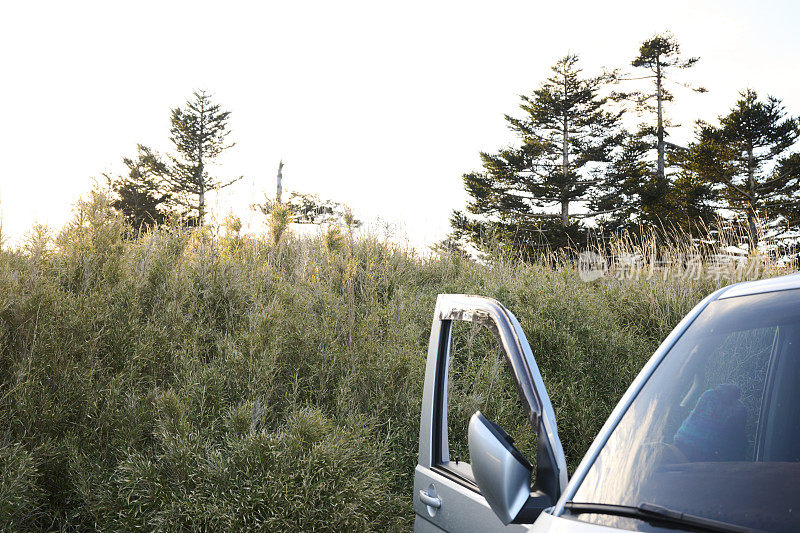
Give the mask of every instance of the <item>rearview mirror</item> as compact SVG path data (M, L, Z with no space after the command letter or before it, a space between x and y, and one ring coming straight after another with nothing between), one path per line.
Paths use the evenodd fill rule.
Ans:
M532 465L513 444L513 439L498 425L487 418L478 410L470 419L468 431L468 440L471 466L475 481L490 507L504 525L514 522L532 522L544 508L552 505L551 499L543 493L531 493L531 483Z

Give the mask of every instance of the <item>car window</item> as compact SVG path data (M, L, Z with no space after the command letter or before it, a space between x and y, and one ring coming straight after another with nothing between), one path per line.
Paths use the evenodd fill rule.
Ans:
M689 327L662 360L618 424L574 496L573 502L635 506L648 502L686 513L749 527L781 531L797 531L800 521L791 512L800 506L800 361L800 293L796 290L726 299L711 303ZM631 519L582 513L578 519L635 530L653 530L653 525Z
M739 394L739 402L745 407L745 423L744 428L745 442L743 460L754 460L756 432L762 407L767 370L778 326L723 333L718 340L718 345L711 349L703 368L698 369L697 378L701 384L695 391L708 391L722 384L734 384ZM687 406L696 406L700 398L697 392L684 399L678 413L685 414ZM673 435L681 428L677 427ZM674 428L668 428L668 433ZM669 438L669 433L664 438Z
M452 323L447 389L447 429L450 465L454 467L470 463L468 440L468 425L471 417L478 409L489 419L499 424L515 441L515 446L535 465L536 434L529 422L506 358L494 334L486 327L477 323L456 321Z

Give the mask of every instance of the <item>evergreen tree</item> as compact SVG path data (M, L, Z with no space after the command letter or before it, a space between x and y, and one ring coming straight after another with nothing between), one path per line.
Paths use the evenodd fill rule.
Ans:
M219 104L213 103L210 95L204 91L194 91L192 100L188 100L183 108L174 108L171 112L171 139L177 152L172 158L173 163L169 178L175 201L183 205L190 222L199 225L203 225L206 212L206 195L209 190L225 188L242 178L239 177L223 183L208 173L207 166L225 150L234 145L227 144L229 111L223 111Z
M607 99L598 94L605 77L584 78L581 74L576 55L567 55L552 67L553 74L529 97L523 95L520 107L524 112L523 118L505 117L511 128L520 139L520 146L503 149L496 153L482 153L483 171L465 174L462 180L471 199L467 210L480 218L474 219L456 212L451 220L454 229L479 245L490 232L495 239L507 243L515 243L515 248L543 245L562 246L581 235L579 220L597 214L590 212L575 213L573 205L586 205L598 180L598 167L609 160L611 150L619 140L619 114L607 111Z
M654 147L655 133L652 128L642 128L635 134L627 134L600 186L592 206L595 211L609 214L597 219L600 225L611 232L622 230L635 232L644 227L670 229L680 229L690 234L700 232L715 217L712 189L685 165L685 150L672 150L670 159L679 170L671 179L661 178L648 160L647 155Z
M686 69L692 67L699 61L699 57L681 58L679 44L671 34L657 34L640 44L639 54L631 63L633 67L647 69L650 73L639 77L627 79L650 79L653 83L653 91L637 91L619 96L635 100L637 111L642 112L654 112L656 116L655 132L656 140L657 164L656 169L657 181L666 181L665 164L667 143L664 138L668 135L665 129L672 124L665 116L664 103L673 101L673 95L666 87L666 82L690 88L697 92L706 92L705 88L700 87L694 88L668 77L668 72L672 69Z
M800 186L800 152L796 152L780 158L772 173L773 177L781 180L785 180L784 191L780 202L773 206L773 210L782 220L786 228L790 228L796 230L800 229L800 194L797 190ZM800 119L796 120L800 123Z
M717 218L717 213L715 208L716 196L711 186L707 183L685 163L685 154L680 154L675 156L679 170L672 181L664 203L665 207L665 215L659 219L668 222L670 226L682 230L690 235L706 235Z
M713 210L709 203L710 190L679 164L684 158L684 149L666 141L668 127L672 125L665 113L665 103L673 101L673 96L666 86L667 82L689 87L668 77L669 70L691 68L699 58L681 59L679 44L671 34L658 34L642 43L638 55L632 62L632 66L650 71L642 76L616 76L615 80L652 80L652 90L639 90L627 93L615 93L615 99L633 101L637 113L652 113L656 116L653 124L642 124L637 132L626 136L600 186L592 205L593 209L602 213L613 213L599 220L604 227L612 231L623 229L634 231L643 226L683 229L692 233L701 222L713 216ZM666 175L667 156L681 171L671 176ZM694 91L705 92L700 86Z
M614 231L621 229L631 230L639 224L656 223L663 212L663 200L667 197L665 183L654 179L656 175L651 171L645 157L651 148L647 131L641 130L635 134L626 134L620 145L620 149L608 169L593 201L592 206L597 212L608 213L598 220L604 228Z
M746 89L728 115L719 118L719 127L698 121L697 141L691 146L689 162L691 168L709 184L722 188L724 207L745 216L752 247L757 247L759 239L756 223L758 217L771 222L781 215L790 222L796 222L800 190L798 154L786 154L800 135L800 126L796 118L787 117L780 100L770 96L764 101L760 101L755 91Z
M126 221L134 230L137 235L144 228L151 225L164 223L168 215L170 195L165 191L164 184L165 177L168 173L168 168L158 155L149 148L140 144L137 148L137 156L133 158L124 158L123 161L128 169L127 175L116 178L110 178L111 189L115 194L116 198L112 201L111 206L122 214Z

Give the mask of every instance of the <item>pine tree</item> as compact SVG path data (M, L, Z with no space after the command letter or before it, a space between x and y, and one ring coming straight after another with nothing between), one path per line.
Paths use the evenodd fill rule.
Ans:
M208 174L207 166L224 151L234 145L227 144L229 111L223 111L220 105L213 102L210 95L204 91L194 91L192 100L188 100L183 108L174 108L171 112L171 138L177 153L171 157L173 164L169 177L174 199L184 206L189 221L197 225L203 225L206 212L206 194L211 190L216 190L229 186L242 178L240 177L224 182Z
M796 152L787 156L781 157L772 172L772 176L779 179L784 180L784 189L781 200L773 206L773 210L782 220L786 228L796 230L800 229L800 194L797 190L800 186L800 153Z
M665 215L659 219L668 222L670 226L681 230L690 235L706 235L718 217L715 207L716 195L710 185L683 163L683 155L675 158L681 161L675 164L680 168L671 183L664 204L666 208Z
M615 74L615 81L632 80L652 80L653 90L614 93L615 99L632 101L638 114L652 113L656 116L653 124L641 124L637 133L628 134L615 154L613 162L598 188L598 193L591 204L593 209L602 213L612 212L599 220L603 227L612 231L623 229L634 231L643 226L656 227L667 229L678 228L691 232L714 214L709 202L710 191L679 164L683 160L685 149L666 141L668 127L672 125L665 112L665 103L673 101L673 95L666 87L667 82L689 87L668 77L669 70L690 68L700 59L695 57L683 60L680 56L680 47L671 34L658 34L642 43L638 55L632 62L632 66L651 71L643 76ZM665 170L668 157L680 170L669 177ZM706 92L703 87L692 89L698 92Z
M667 135L666 128L672 124L665 116L664 103L673 101L674 96L666 87L666 82L689 88L697 92L706 92L706 88L700 87L694 88L668 77L668 72L672 69L684 69L691 68L699 61L699 57L691 57L683 60L680 55L680 47L673 35L667 33L655 35L641 44L638 56L630 63L634 67L641 68L651 71L643 76L629 79L649 79L653 81L653 92L635 91L621 96L635 101L637 110L641 112L654 112L656 116L655 132L656 138L657 164L656 170L657 180L662 181L666 180L665 163L667 142L664 140Z
M657 222L663 210L662 200L666 197L667 188L664 183L654 179L655 175L651 170L646 160L646 155L651 148L647 131L641 130L635 134L626 134L612 163L608 169L592 203L592 207L598 212L607 213L599 218L601 226L612 231L623 229L631 230L639 224L651 224Z
M168 173L168 168L156 153L149 148L140 144L137 148L137 156L133 158L124 158L123 161L128 169L128 175L109 179L112 191L117 195L110 205L115 209L120 212L137 235L145 227L164 223L168 215L170 195L165 191L165 178Z
M626 136L598 189L598 194L591 205L596 212L611 213L598 219L599 225L610 232L625 230L634 233L645 227L669 230L679 229L690 234L701 232L714 219L713 190L685 165L686 149L674 149L670 154L670 159L678 170L670 179L660 177L647 157L654 145L655 134L652 128L644 128L635 133Z
M797 119L787 116L780 100L770 96L764 101L760 101L755 91L746 89L728 115L719 118L719 127L698 121L697 140L690 149L690 167L708 183L722 188L724 207L745 216L751 245L754 249L760 241L755 220L759 218L770 221L781 215L789 222L796 222L800 188L800 163L797 154L786 154L800 135L800 125Z
M586 206L597 183L598 165L608 162L611 150L619 139L619 114L607 111L607 99L599 95L600 88L606 78L602 76L591 78L582 77L577 55L567 55L552 66L552 74L530 97L522 96L523 118L504 117L519 138L521 144L492 153L482 153L483 171L464 174L463 181L471 200L467 207L468 211L479 218L471 218L462 213L455 213L450 222L456 231L478 244L491 232L496 239L507 243L516 242L515 248L543 245L562 246L581 235L579 220L597 213L573 211L575 205Z

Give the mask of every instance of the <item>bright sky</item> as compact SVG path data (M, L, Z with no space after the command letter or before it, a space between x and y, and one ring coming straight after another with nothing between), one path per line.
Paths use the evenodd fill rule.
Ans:
M69 218L73 204L104 171L122 171L121 157L134 154L137 142L167 152L170 108L182 105L196 87L209 90L231 114L231 139L236 141L215 170L222 177L245 175L245 179L210 200L219 214L234 209L254 230L259 222L248 215L247 205L274 191L277 162L284 159L284 189L313 193L350 204L358 217L372 223L380 216L417 247L430 245L447 234L450 211L466 204L460 174L479 167L479 150L492 151L512 141L502 115L516 112L519 94L531 92L549 73L549 66L569 51L580 55L585 72L592 74L603 66L627 68L641 41L659 31L672 30L686 55L701 55L701 62L684 76L710 89L704 96L678 90L671 115L686 127L672 134L676 142L687 141L694 118L710 120L727 111L745 86L782 98L790 112L800 113L800 40L800 1L777 1L567 2L309 2L138 2L5 2L0 17L0 101L5 102L0 125L0 203L4 234L17 243L35 221L58 227Z

